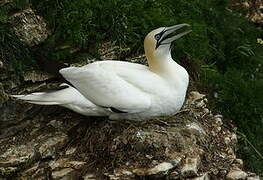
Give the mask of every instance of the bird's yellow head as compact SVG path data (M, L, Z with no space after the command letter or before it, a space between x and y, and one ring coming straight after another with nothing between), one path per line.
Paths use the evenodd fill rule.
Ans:
M191 32L191 30L184 31L178 32L180 28L181 29L187 27L191 26L187 24L178 24L180 25L176 25L169 27L162 27L154 30L149 33L146 37L144 41L144 47L146 56L148 60L155 59L159 59L168 55L170 55L170 51L171 43L177 39Z

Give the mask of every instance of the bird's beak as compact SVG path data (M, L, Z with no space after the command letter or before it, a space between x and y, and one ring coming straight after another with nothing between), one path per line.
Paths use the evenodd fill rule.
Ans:
M165 28L163 31L163 35L161 39L159 41L160 45L163 44L169 44L177 39L178 39L183 36L191 32L191 30L186 30L182 32L183 31L179 32L178 33L179 29L180 29L191 26L188 24L178 24L180 25L176 25L169 27Z

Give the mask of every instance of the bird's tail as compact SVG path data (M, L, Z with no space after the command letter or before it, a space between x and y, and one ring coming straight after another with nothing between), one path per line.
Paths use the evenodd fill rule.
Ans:
M34 104L45 105L62 105L72 103L76 94L79 95L79 92L74 88L64 83L59 86L59 88L45 91L46 92L35 92L30 94L24 95L11 95L11 97L14 97L18 99L23 100L30 103Z
M11 96L24 101L34 104L45 105L59 105L65 107L83 115L90 116L104 116L108 115L108 112L103 109L105 108L99 107L97 106L90 101L86 98L76 89L68 84L63 83L56 89L50 90L43 92L37 92L26 95L11 95Z

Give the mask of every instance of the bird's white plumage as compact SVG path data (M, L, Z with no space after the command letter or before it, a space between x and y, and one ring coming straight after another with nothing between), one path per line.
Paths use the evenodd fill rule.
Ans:
M165 94L170 93L169 85L161 77L154 73L150 71L147 66L131 63L118 61L100 61L102 62L93 63L79 68L75 67L66 68L61 70L60 73L78 89L83 95L94 103L99 106L108 107L113 107L122 111L132 113L136 113L144 111L150 108L152 104L152 100L154 96L158 96L158 94Z
M122 111L133 113L140 112L150 107L151 101L151 97L147 93L136 87L136 85L129 82L126 80L133 80L134 78L129 79L125 79L120 75L123 75L128 68L118 67L118 62L109 63L106 61L101 62L89 64L80 68L74 67L67 68L60 70L60 73L70 82L87 98L95 104L102 107L113 107ZM140 73L141 70L136 69L135 67L134 72Z
M55 104L63 106L84 115L91 116L107 116L111 119L126 119L137 120L148 119L155 116L166 115L171 115L177 112L183 104L188 84L188 74L184 68L172 60L170 52L170 44L158 42L154 37L158 33L168 34L175 29L187 25L183 24L166 28L160 28L149 33L145 40L145 51L150 67L138 64L120 61L101 61L89 64L82 67L72 67L61 69L60 72L64 78L74 85L68 88L49 93L22 95L15 96L18 98L36 104L44 104L48 105ZM161 38L165 41L165 37Z

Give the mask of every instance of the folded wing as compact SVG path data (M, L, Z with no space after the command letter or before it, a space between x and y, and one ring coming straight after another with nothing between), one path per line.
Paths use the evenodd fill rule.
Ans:
M99 63L94 63L81 67L71 67L60 70L60 73L70 82L77 88L80 93L92 102L98 106L105 107L114 108L123 112L136 113L144 111L151 107L151 94L145 89L143 87L148 85L144 85L138 78L140 78L140 72L142 76L148 71L145 67L141 65L130 67L125 67L129 65L118 62L101 62ZM132 75L121 76L125 74L126 69L128 74L132 73L137 75L137 79L136 81Z

